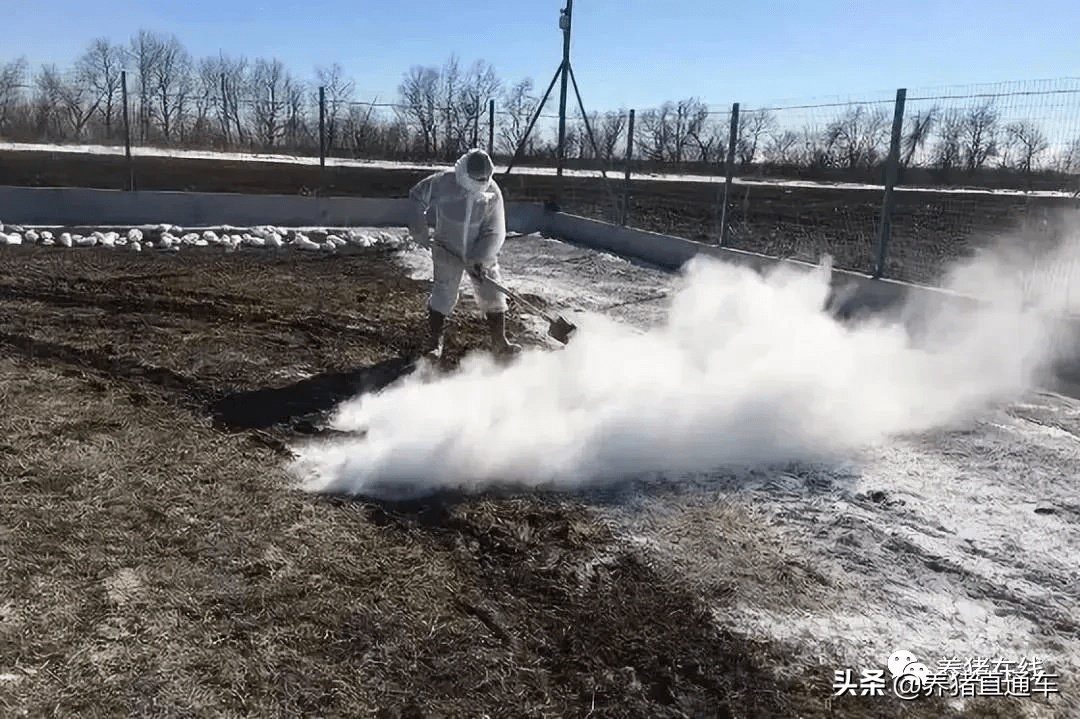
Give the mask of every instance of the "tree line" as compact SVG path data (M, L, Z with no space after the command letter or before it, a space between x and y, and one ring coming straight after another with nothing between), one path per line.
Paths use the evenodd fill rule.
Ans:
M521 146L523 162L553 163L557 150L557 135L547 122L525 133L542 99L530 78L507 83L483 59L466 66L455 54L439 66L417 65L404 72L395 97L358 101L354 84L339 64L315 68L314 78L299 77L280 60L227 55L193 58L175 35L142 29L124 44L97 37L66 71L47 63L32 71L23 57L0 64L0 138L26 142L124 142L122 72L126 72L131 142L141 145L318 154L321 139L329 156L409 160L451 160L470 146L488 146L489 122L494 121L494 154L507 159ZM1007 121L992 96L966 107L935 105L908 112L903 125L900 159L902 171L942 183L980 183L992 175L1031 178L1080 173L1080 137L1063 147L1051 145L1046 132L1033 120ZM889 103L843 105L827 121L792 127L778 110L748 110L740 114L734 159L740 171L787 176L869 179L878 177L889 149L893 109ZM729 112L713 112L700 98L686 98L636 113L632 157L639 167L712 171L728 157ZM625 155L629 113L621 110L568 117L565 153L568 165L621 167ZM555 113L553 100L544 115Z

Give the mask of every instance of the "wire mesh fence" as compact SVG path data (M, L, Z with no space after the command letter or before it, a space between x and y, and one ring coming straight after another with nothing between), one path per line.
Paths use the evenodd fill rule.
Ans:
M887 274L921 282L937 282L948 261L968 256L974 251L1023 226L1026 238L1052 225L1049 221L1058 210L1077 206L1076 193L1080 186L1080 78L959 87L915 89L908 91L900 164L901 187L892 216L892 231Z
M719 146L728 145L727 156L676 165L673 169L702 173L679 183L653 182L640 166L649 164L647 158L635 157L631 225L767 254L815 262L828 253L839 267L877 276L933 284L957 261L1006 236L1030 238L1061 232L1055 217L1080 205L1080 78L911 90L858 98L821 98L727 111L711 111ZM596 198L572 187L567 196L571 210L607 219ZM736 112L735 139L720 136L725 122ZM733 181L724 187L725 160L730 161Z
M816 262L829 253L840 267L868 272L873 255L875 220L881 208L881 193L864 186L881 182L881 168L886 152L894 98L883 96L817 98L744 109L741 114L736 145L736 174L743 181L738 204L730 209L733 224L727 244L768 254ZM837 183L848 185L841 190Z

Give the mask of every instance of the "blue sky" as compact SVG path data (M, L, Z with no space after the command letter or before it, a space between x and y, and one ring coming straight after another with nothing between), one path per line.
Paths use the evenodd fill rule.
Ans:
M794 99L889 97L893 89L1018 80L1080 76L1080 3L1032 0L1019 4L998 0L907 0L903 2L762 0L726 4L710 0L576 0L572 62L588 110L652 107L665 101L696 96L719 108L739 100L746 108ZM406 0L379 1L275 0L95 0L0 0L4 31L0 62L24 54L35 66L43 61L69 65L95 36L124 42L140 28L175 33L193 55L228 54L281 59L295 74L313 80L315 66L339 62L356 83L357 100L394 99L401 76L412 64L439 65L454 51L467 64L480 58L492 63L504 81L532 77L539 93L545 89L561 58L561 34L556 23L565 0L458 1Z

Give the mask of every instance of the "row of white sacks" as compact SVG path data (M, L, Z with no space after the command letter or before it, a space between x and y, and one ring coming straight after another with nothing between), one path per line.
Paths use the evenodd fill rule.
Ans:
M115 231L93 231L87 234L28 229L16 232L6 232L0 223L0 245L20 245L25 244L43 246L120 248L135 251L150 249L177 251L184 247L220 247L230 252L243 247L256 248L280 248L289 247L312 251L332 252L349 245L368 247L378 244L392 243L400 239L390 233L367 230L346 229L337 234L324 230L308 232L263 226L247 229L224 227L220 231L184 232L182 228L170 225L160 225L142 229L132 228L123 233ZM311 237L316 235L326 237L320 241Z

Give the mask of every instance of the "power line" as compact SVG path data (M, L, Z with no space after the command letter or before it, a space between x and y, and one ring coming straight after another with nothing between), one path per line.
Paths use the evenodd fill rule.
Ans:
M926 101L980 99L1002 99L1016 97L1027 97L1063 95L1080 95L1080 87L1069 89L973 93L958 95L946 94L908 97L907 102ZM883 105L893 105L894 99L880 100L852 100L821 103L790 105L780 105L741 109L742 114L798 110L821 109L856 106ZM166 93L154 92L149 95L156 99L166 98L172 100L200 98L220 101L220 96L216 93ZM359 106L389 109L410 109L410 105L402 103L381 102L370 102L359 100L347 100L342 103L351 106ZM269 100L249 97L236 99L240 104L250 105L264 103ZM708 110L706 114L712 116L729 115L730 109ZM35 85L16 83L7 88L28 89L37 89ZM437 112L461 109L441 105L431 109ZM641 112L661 111L663 105L644 108ZM512 116L516 113L504 110L496 110L496 115ZM273 104L288 104L288 100L274 100ZM546 119L557 119L558 115L540 115ZM480 114L487 114L485 108Z

